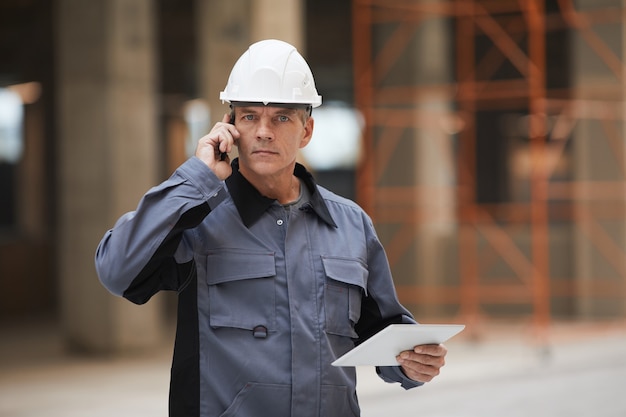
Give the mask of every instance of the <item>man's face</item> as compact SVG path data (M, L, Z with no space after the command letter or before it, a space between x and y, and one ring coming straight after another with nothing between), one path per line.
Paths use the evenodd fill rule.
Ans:
M292 174L294 165L299 149L307 145L311 138L314 124L312 118L306 117L303 110L266 106L252 106L250 107L235 107L235 125L240 134L240 138L236 141L240 162L240 169L244 176L254 176L258 178Z

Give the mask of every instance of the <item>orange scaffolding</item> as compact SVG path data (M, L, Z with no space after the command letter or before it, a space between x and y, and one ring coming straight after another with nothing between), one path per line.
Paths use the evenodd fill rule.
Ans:
M382 175L397 164L398 149L407 133L419 129L440 132L442 117L460 128L450 135L456 145L452 151L453 188L458 276L424 284L419 278L404 280L397 286L401 300L409 305L442 303L457 307L447 310L453 317L471 324L498 317L498 309L488 309L487 305L516 303L526 306L515 317L529 318L537 334L543 338L554 316L557 303L581 306L595 303L617 305L604 315L615 318L626 317L626 244L624 240L626 205L624 126L624 90L623 39L605 34L607 26L621 34L626 17L621 1L576 9L573 0L431 0L353 0L353 28L355 103L365 117L364 157L357 174L357 198L379 227L394 225L383 237L392 268L413 249L422 224L432 221L433 214L410 202L414 195L424 199L443 190L414 183L400 187ZM514 198L493 202L481 201L477 196L477 134L477 116L486 109L521 108L525 109L527 180L527 198ZM434 18L449 21L454 76L449 83L416 83L401 85L386 82L408 54L416 54L411 47L425 21ZM602 76L592 77L588 85L584 74L568 85L549 86L548 39L557 31L567 34L569 41L590 52ZM598 125L602 136L592 138L610 151L618 173L605 178L588 178L572 172L572 143L584 134L575 131L582 123ZM418 99L435 90L448 97L454 108L435 117L418 109ZM568 263L575 270L580 252L593 252L593 265L601 260L603 267L589 266L590 276L575 278L573 273L554 272L558 265ZM567 241L571 248L566 258L552 253L551 235L557 223L584 245ZM506 264L508 277L491 277L488 271L496 264ZM502 77L495 74L506 63L516 77ZM569 161L566 175L554 175L564 160ZM568 310L570 319L583 317L575 308ZM520 239L520 231L525 231L527 239Z

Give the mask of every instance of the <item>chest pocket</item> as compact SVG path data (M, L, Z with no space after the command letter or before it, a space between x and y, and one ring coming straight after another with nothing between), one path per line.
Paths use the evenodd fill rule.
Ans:
M222 250L209 252L206 259L207 281L209 288L209 303L210 323L211 327L231 327L251 330L258 326L263 326L269 331L275 329L276 312L275 303L275 279L276 271L274 254L270 252L255 252L236 250Z
M333 334L354 338L358 337L354 328L360 317L362 296L366 293L368 272L364 264L357 259L330 257L323 256L322 260L326 276L324 304L325 314L326 332Z

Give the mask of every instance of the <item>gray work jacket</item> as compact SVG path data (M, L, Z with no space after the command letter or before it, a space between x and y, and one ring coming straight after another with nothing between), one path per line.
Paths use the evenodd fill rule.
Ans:
M173 290L179 293L177 326L170 386L170 415L175 417L252 416L343 417L359 415L354 367L331 367L332 361L390 323L414 323L411 314L398 302L386 256L369 217L356 204L317 185L303 166L297 164L295 172L312 194L309 202L290 213L277 201L264 197L238 172L238 160L233 161L233 175L221 182L204 163L192 156L170 178L146 194L135 211L126 214L105 234L96 252L96 268L102 284L110 291L140 305L160 290ZM405 389L421 385L405 377L399 367L383 367L376 370L384 380L400 382Z

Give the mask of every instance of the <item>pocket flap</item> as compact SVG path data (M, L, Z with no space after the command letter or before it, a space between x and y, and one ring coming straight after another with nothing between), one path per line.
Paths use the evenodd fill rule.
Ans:
M274 252L254 252L233 249L228 250L210 251L207 255L206 263L207 275L207 283L211 285L254 278L258 278L271 277L276 275Z
M367 295L367 283L368 271L365 265L360 260L353 258L345 258L322 256L322 260L324 267L325 273L327 277L340 282L357 286L363 289Z

